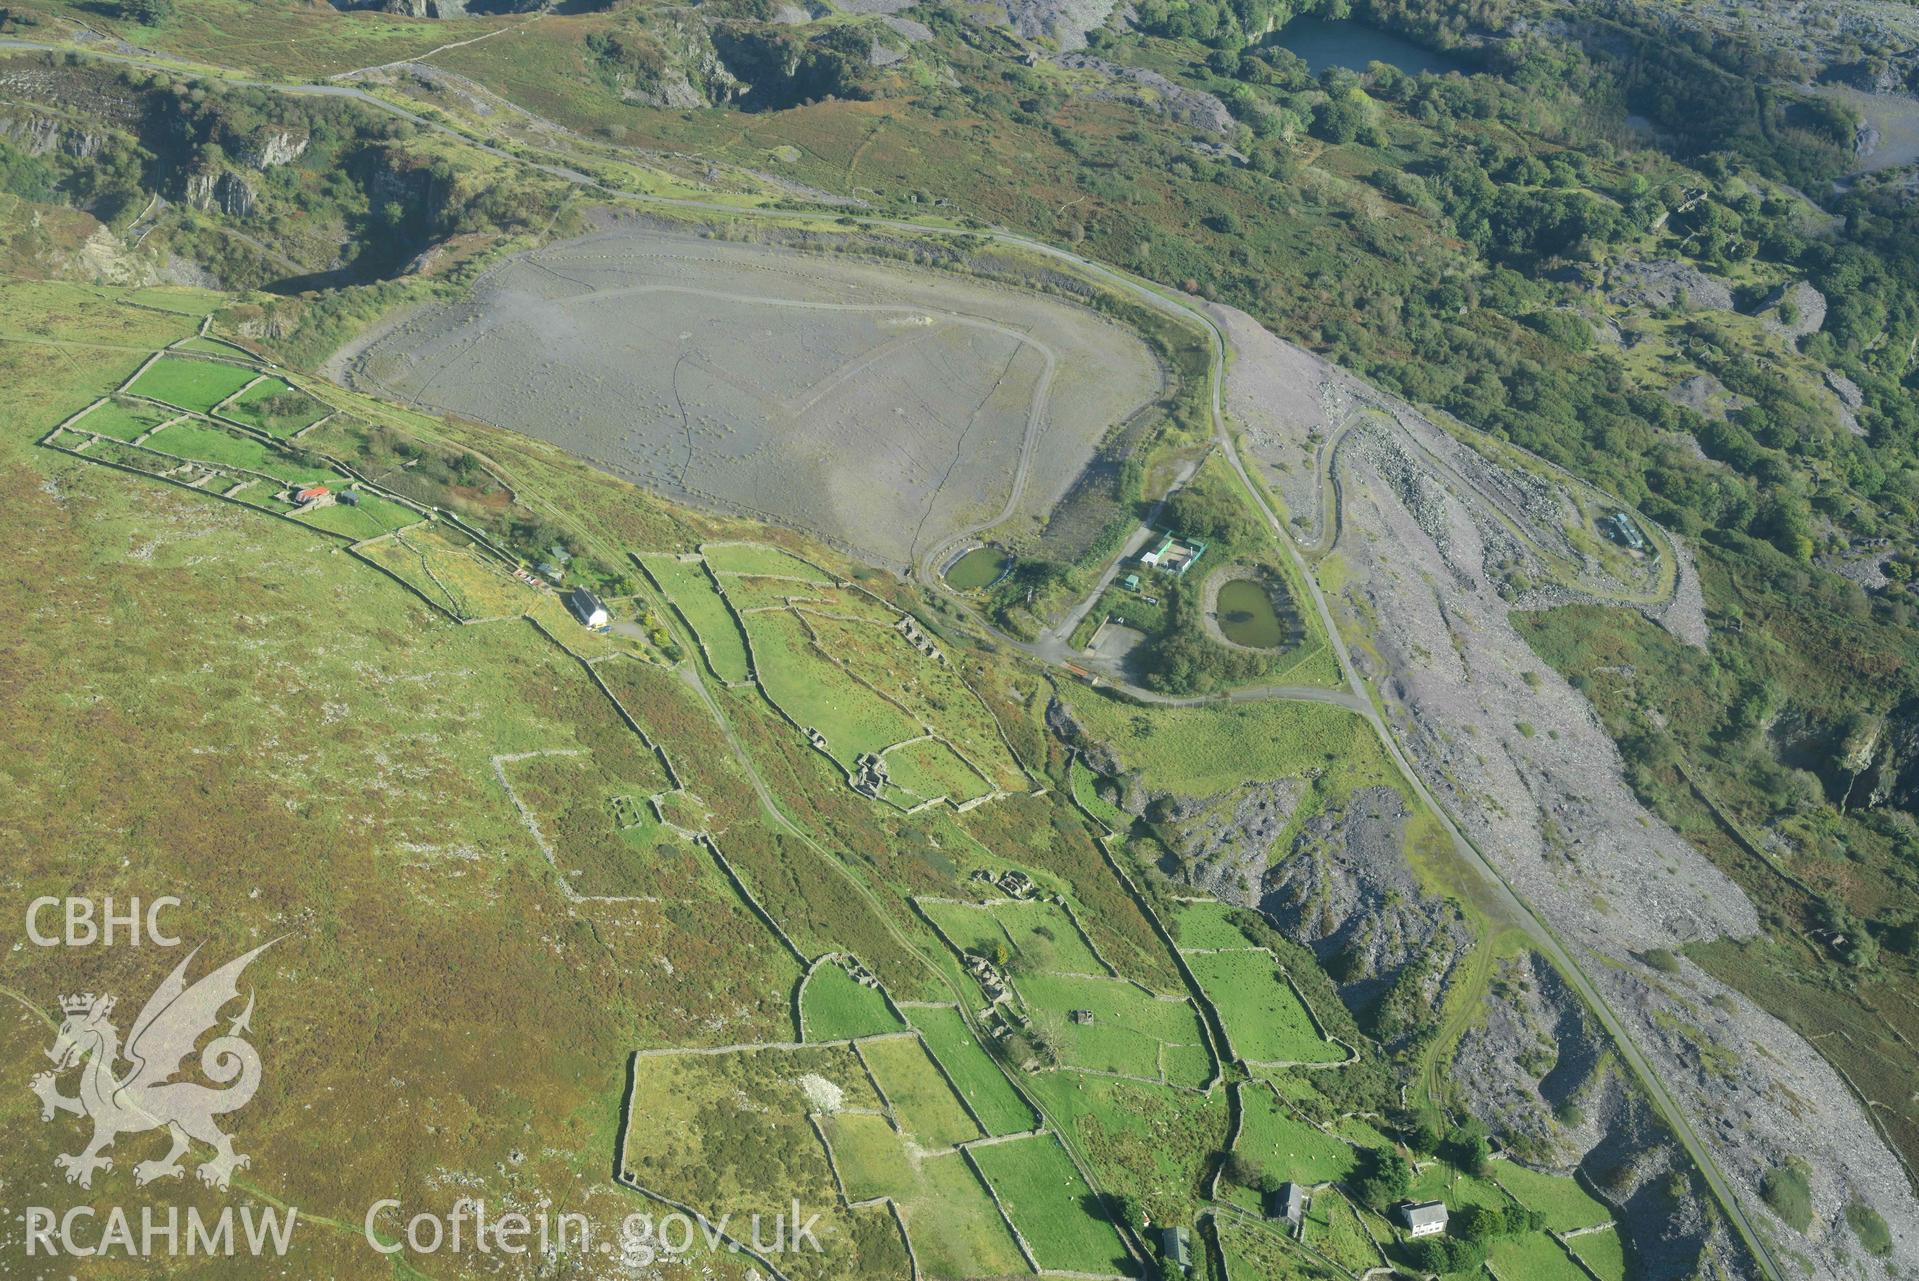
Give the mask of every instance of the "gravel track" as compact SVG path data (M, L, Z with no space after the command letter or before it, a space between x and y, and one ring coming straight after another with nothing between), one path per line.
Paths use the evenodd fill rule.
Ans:
M1648 951L1722 936L1749 937L1759 929L1757 914L1740 888L1632 796L1616 748L1587 701L1537 657L1514 628L1489 566L1507 525L1480 486L1459 486L1454 469L1407 443L1406 426L1427 440L1444 434L1396 405L1397 430L1371 418L1357 419L1335 456L1340 502L1337 543L1348 581L1340 605L1348 618L1365 617L1370 652L1355 660L1380 694L1387 722L1424 779L1485 859L1595 986L1692 1131L1738 1188L1740 1203L1825 1277L1890 1276L1892 1271L1848 1248L1843 1205L1857 1197L1893 1224L1897 1269L1919 1267L1919 1207L1899 1167L1830 1065L1789 1028L1685 962L1677 975L1658 972L1639 958ZM1313 466L1318 444L1301 431L1326 422L1301 409L1313 400L1307 389L1291 388L1277 410L1260 417L1260 432L1294 465L1271 472L1275 486L1298 511L1319 503ZM1292 352L1280 350L1272 369L1260 370L1266 352L1285 346L1236 313L1226 318L1236 347L1234 405L1245 415L1258 415L1257 392L1301 367ZM1801 1238L1763 1209L1757 1182L1791 1154L1812 1162L1817 1218L1812 1235ZM1660 621L1697 644L1707 639L1695 571L1682 545L1675 545L1677 585Z

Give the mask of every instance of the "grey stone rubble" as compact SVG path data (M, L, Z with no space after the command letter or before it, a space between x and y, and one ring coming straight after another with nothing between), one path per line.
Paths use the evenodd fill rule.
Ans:
M1719 310L1733 310L1734 304L1730 287L1723 281L1708 275L1693 264L1676 260L1659 260L1643 262L1629 260L1611 265L1607 271L1605 288L1615 305L1636 306L1658 309L1680 302L1692 307Z
M1087 32L1105 23L1114 8L1114 0L994 0L982 10L1026 40L1050 38L1059 49L1071 51L1085 47Z
M1488 535L1490 495L1444 474L1377 422L1352 432L1355 444L1335 457L1345 509L1337 543L1349 583L1336 609L1368 620L1372 650L1356 656L1423 777L1501 874L1575 953L1708 1144L1749 1212L1822 1278L1887 1277L1919 1268L1919 1208L1902 1170L1836 1072L1795 1032L1686 962L1672 975L1653 969L1642 957L1696 940L1753 937L1759 926L1753 906L1734 883L1637 801L1625 783L1623 761L1590 705L1534 653L1515 629L1490 566L1510 550ZM1317 453L1354 403L1391 404L1401 429L1421 440L1444 435L1419 415L1274 338L1241 312L1215 307L1236 353L1227 388L1228 414L1246 430L1246 448L1295 514L1318 510ZM1814 1172L1815 1226L1802 1237L1770 1213L1758 1193L1759 1179L1790 1156L1806 1158ZM1861 1260L1842 1215L1853 1198L1873 1207L1892 1226L1895 1248L1889 1260ZM1707 626L1691 560L1679 545L1680 592L1659 620L1677 634L1703 642ZM1705 1233L1672 1242L1697 1256L1715 1246ZM1620 1134L1606 1131L1587 1156L1619 1146ZM1417 466L1421 478L1393 474Z
M1153 71L1125 66L1089 54L1069 53L1056 59L1057 65L1067 69L1094 72L1118 84L1134 84L1146 92L1105 89L1096 91L1096 96L1119 97L1147 109L1160 111L1175 120L1204 132L1221 137L1230 137L1234 132L1234 119L1222 100L1211 94L1186 88Z

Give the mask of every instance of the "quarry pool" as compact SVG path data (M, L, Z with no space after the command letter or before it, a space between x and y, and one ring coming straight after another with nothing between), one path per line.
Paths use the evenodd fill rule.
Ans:
M1442 52L1424 48L1404 38L1353 20L1332 20L1303 17L1289 23L1267 41L1297 54L1315 76L1334 66L1360 71L1373 61L1389 64L1408 74L1466 72L1472 70L1465 63Z
M968 591L986 587L999 580L1011 565L1011 558L997 547L981 546L968 551L952 563L945 572L944 577L949 586L960 591Z
M1215 610L1221 631L1234 644L1256 649L1274 649L1284 645L1292 631L1282 620L1274 605L1269 587L1258 579L1240 578L1225 582L1219 589Z

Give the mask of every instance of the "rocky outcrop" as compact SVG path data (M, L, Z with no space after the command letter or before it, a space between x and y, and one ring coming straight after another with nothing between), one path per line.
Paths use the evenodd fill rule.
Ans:
M1248 782L1230 796L1201 809L1182 828L1179 844L1192 882L1225 901L1251 906L1258 905L1272 848L1296 810L1305 790L1297 779Z
M1774 290L1761 304L1759 315L1767 329L1794 342L1823 328L1828 303L1823 293L1806 281L1797 281Z
M1695 1276L1706 1256L1718 1248L1721 1229L1703 1210L1704 1195L1670 1134L1637 1093L1620 1079L1605 1052L1606 1038L1584 1005L1546 962L1531 952L1503 963L1490 983L1478 1021L1463 1035L1453 1055L1452 1080L1467 1111L1489 1126L1515 1161L1554 1173L1574 1174L1615 1209L1622 1237L1633 1244L1640 1277L1680 1279Z
M0 114L0 141L31 156L41 157L57 153L83 160L94 156L106 140L104 131L49 116L34 114Z
M236 160L252 168L263 171L269 168L290 163L304 154L311 140L305 130L286 126L263 126L235 141L230 150Z
M1909 701L1883 717L1875 717L1860 725L1842 746L1841 768L1850 775L1843 803L1854 808L1892 807L1919 813L1919 701Z
M643 28L623 28L608 34L595 49L602 70L614 80L626 102L668 109L689 109L731 102L745 87L720 56L708 24L694 17L662 14L648 21Z
M1628 260L1610 268L1605 285L1614 305L1660 309L1677 303L1693 308L1732 311L1734 304L1731 288L1723 281L1708 275L1693 264L1678 260L1660 260L1644 262Z
M201 170L185 175L182 197L184 203L203 212L219 212L233 217L244 218L251 216L257 207L256 191L248 180L233 172L220 170Z
M1454 906L1425 894L1411 871L1404 852L1406 804L1394 789L1377 786L1358 791L1342 806L1310 819L1264 878L1259 905L1291 939L1312 949L1338 984L1349 1007L1364 1010L1407 979L1423 988L1423 996L1436 1001L1472 938Z
M1582 1100L1596 1084L1604 1037L1581 1002L1567 988L1558 974L1531 952L1504 963L1494 977L1483 1005L1482 1018L1462 1036L1454 1055L1456 1081L1468 1109L1509 1145L1548 1165L1574 1165L1592 1141L1586 1130Z
M1085 46L1087 32L1104 24L1115 9L1114 0L998 0L993 4L977 11L993 17L1026 40L1050 39L1061 50L1076 50Z
M1156 110L1199 131L1221 137L1230 137L1234 131L1234 119L1223 101L1212 94L1187 88L1154 71L1121 65L1089 54L1071 53L1058 58L1058 65L1067 69L1094 72L1113 82L1112 87L1095 91L1094 96L1120 99L1149 110Z

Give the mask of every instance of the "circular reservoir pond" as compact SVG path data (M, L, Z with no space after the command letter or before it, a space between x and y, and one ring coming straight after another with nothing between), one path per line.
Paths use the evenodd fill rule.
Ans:
M1220 585L1216 599L1215 614L1222 634L1233 643L1249 649L1279 649L1291 639L1293 628L1276 607L1270 585L1256 578L1234 578Z
M1012 558L1001 549L991 546L981 546L968 551L949 566L944 575L946 581L954 590L969 591L987 587L998 581L1011 568Z

